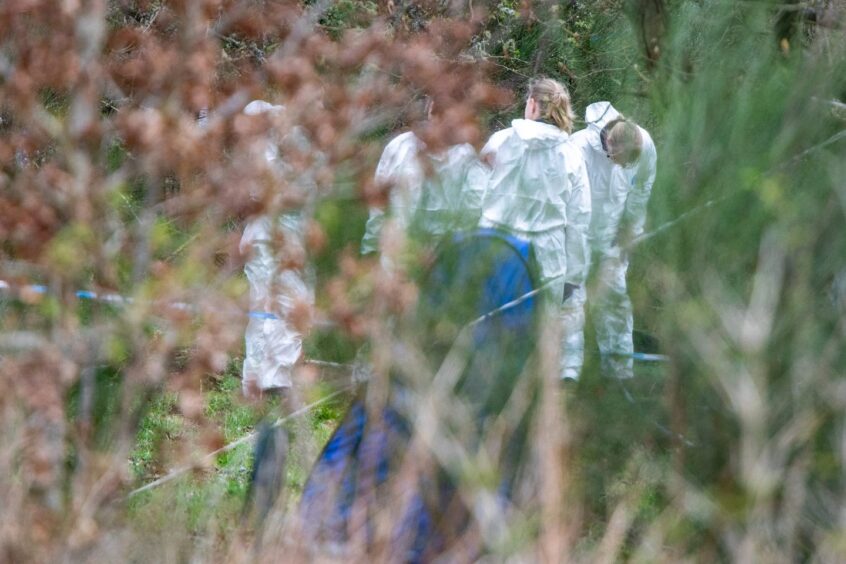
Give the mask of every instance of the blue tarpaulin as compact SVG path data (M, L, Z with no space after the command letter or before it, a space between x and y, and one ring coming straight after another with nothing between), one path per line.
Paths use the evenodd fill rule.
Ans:
M536 343L540 296L533 296L478 322L478 318L532 292L538 286L531 246L526 242L498 231L488 229L455 236L438 250L436 263L421 280L419 304L408 329L422 348L434 374L461 330L477 319L472 326L472 350L466 367L453 390L454 397L461 399L477 423L475 440L478 445L487 420L498 415L506 404ZM354 534L372 537L370 517L383 506L385 493L396 494L388 485L404 457L413 435L409 416L395 400L407 395L409 382L393 378L388 404L375 414L366 410L366 391L356 398L316 462L304 488L300 510L307 533L315 542L344 543ZM456 511L455 483L447 469L438 469L434 474L421 470L401 496L404 501L392 533L391 557L408 562L425 561L442 552L450 541L469 525L469 511ZM502 460L499 493L507 497L519 467L528 419L527 413L520 422L516 422ZM411 390L414 398L426 390ZM446 506L450 507L448 527L446 523Z

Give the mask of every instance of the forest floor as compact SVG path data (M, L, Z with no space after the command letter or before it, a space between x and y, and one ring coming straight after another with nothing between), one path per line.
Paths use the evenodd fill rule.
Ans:
M569 407L584 438L578 457L585 476L584 493L602 500L611 499L615 487L609 476L626 479L624 469L629 459L641 446L639 437L655 435L655 427L665 423L660 404L664 386L664 365L657 363L636 363L635 378L623 387L615 382L592 378L584 379L567 394ZM129 517L135 530L150 538L165 538L178 530L200 536L211 533L221 541L242 528L252 467L253 443L248 441L227 452L218 455L197 470L131 498ZM177 394L165 392L156 399L142 421L130 462L137 487L151 482L173 470L161 465L161 460L172 458L174 446L204 444L198 438L199 429L179 414ZM285 423L291 446L286 469L284 503L289 510L295 507L313 462L342 418L352 393L341 393L334 398ZM238 363L234 361L227 373L218 378L207 380L204 390L205 415L226 445L256 431L260 422L276 420L287 410L276 399L255 403L245 402L241 392L241 382L236 370ZM343 387L331 379L312 388L300 400L302 405L310 404ZM593 473L604 478L599 483L590 478ZM193 457L200 458L207 453L195 452Z

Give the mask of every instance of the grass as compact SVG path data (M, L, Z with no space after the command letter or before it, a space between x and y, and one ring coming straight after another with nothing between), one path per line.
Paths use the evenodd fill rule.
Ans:
M636 522L649 523L665 504L661 475L665 475L669 460L665 446L654 444L656 426L666 426L666 416L660 402L664 386L665 365L653 363L636 363L636 378L624 387L588 372L570 397L570 408L577 426L579 480L588 511L586 523L604 523L622 498L635 489L639 492L635 505ZM197 542L233 546L234 536L251 530L244 520L252 463L252 444L247 443L221 455L209 466L135 497L129 505L129 521L139 538L158 539L172 547L184 546L185 554L197 555ZM152 404L141 425L136 448L130 460L139 487L166 473L167 469L162 461L171 458L173 444L203 444L197 428L178 413L178 394L164 391ZM292 511L295 507L313 461L337 425L346 408L348 396L321 405L303 416L285 423L291 443L287 465L285 505ZM248 404L242 399L239 379L230 371L219 379L209 381L204 389L205 415L211 428L228 444L252 432L262 420L278 417L282 411L275 400L261 405ZM303 403L310 403L332 392L329 384L318 384L308 391ZM588 548L597 541L588 528L582 546ZM588 355L588 371L597 363L595 356ZM177 531L189 534L187 538L173 538Z
M210 527L220 531L238 531L248 491L252 465L252 443L248 442L218 456L210 466L138 495L130 502L130 519L142 534L161 538L169 535L169 531L186 530L195 535L207 535ZM177 393L163 392L152 404L141 424L136 447L130 461L138 487L168 473L162 459L174 458L170 452L175 444L204 444L198 428L179 414ZM228 372L218 380L210 380L204 390L205 412L208 424L203 433L216 432L228 444L253 432L262 420L274 420L283 413L276 399L258 405L246 403L242 397L240 379ZM346 399L341 397L316 407L313 411L285 423L291 445L287 464L286 481L287 504L293 505L301 492L314 458L329 438L346 406ZM308 403L331 392L328 386L322 385L311 391L302 401Z

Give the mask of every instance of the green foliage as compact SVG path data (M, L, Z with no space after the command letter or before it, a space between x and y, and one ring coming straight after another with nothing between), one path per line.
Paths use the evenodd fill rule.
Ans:
M652 379L641 374L635 380L651 381L650 402L634 407L614 384L594 380L595 367L589 362L578 392L577 420L583 428L578 448L591 524L606 520L609 500L634 449L660 467L670 451L684 451L677 459L684 478L714 496L718 513L677 520L673 538L700 554L720 554L720 535L746 521L764 502L775 503L784 492L777 485L762 495L736 458L743 445L753 440L764 453L783 429L807 419L821 425L814 446L799 439L781 466L770 460L775 474L790 472L795 457L811 456L817 465L806 479L809 488L836 496L843 484L831 478L831 458L822 453L837 419L827 395L841 361L842 310L832 306L831 285L846 265L846 248L836 179L843 177L842 140L827 144L843 127L843 121L825 101L844 98L843 42L830 40L825 29L802 22L802 34L780 43L778 25L788 16L765 3L658 2L664 13L648 12L642 2L532 3L532 14L520 10L520 2L491 2L489 17L474 46L494 67L497 80L517 92L516 104L492 121L496 129L521 110L522 89L531 76L548 75L568 83L578 112L589 102L605 99L652 132L659 152L658 175L650 204L650 228L684 217L679 223L634 250L629 276L636 326L657 337L662 350L677 359L667 374ZM647 497L644 524L672 504L662 483L656 483ZM740 385L751 385L760 396L759 428L750 423L747 400L738 396ZM644 57L644 32L664 26L658 59ZM759 345L745 342L743 323L753 323L765 336ZM765 309L760 301L768 280L777 286ZM720 527L721 510L731 526ZM819 517L809 527L825 526Z
M377 3L370 0L339 0L330 4L331 5L323 14L319 21L322 28L328 31L333 38L339 38L345 30L360 27L366 27L377 14ZM314 0L305 4L313 4Z
M503 0L492 7L484 29L477 37L474 48L488 63L494 65L494 77L497 82L516 91L517 104L508 114L520 113L527 83L533 77L548 76L561 81L569 87L577 113L581 118L583 108L590 103L612 97L622 110L628 110L627 105L620 99L634 98L633 102L642 95L644 76L630 71L638 64L642 67L634 30L627 24L617 2L553 2L537 3L528 15L521 10L522 2Z
M843 178L844 115L831 102L846 97L846 60L841 37L805 19L809 9L783 11L778 3L713 0L615 1L551 1L491 0L468 52L489 64L493 82L514 92L514 104L489 117L492 130L520 113L527 80L545 74L568 84L579 116L588 103L605 99L653 133L660 161L649 212L648 230L680 220L632 250L629 280L637 327L646 343L673 358L667 365L638 365L632 382L609 381L599 373L595 344L589 339L584 379L566 393L576 497L578 549L589 555L603 544L618 507L631 518L618 558L638 561L742 559L749 554L826 561L826 547L842 548L843 444L844 300L836 280L846 275ZM69 340L64 364L49 360L63 345L44 347L44 370L60 382L67 365L79 366L82 346L100 349L93 373L93 401L84 414L82 384L71 385L67 396L69 428L84 418L91 423L92 450L113 448L125 402L127 417L143 411L129 462L133 480L139 486L166 473L178 462L210 450L208 443L235 441L283 411L273 400L257 407L241 400L238 359L218 378L203 380L202 424L184 415L179 393L150 384L130 397L139 376L126 367L138 362L186 364L190 351L174 360L155 346L166 339L183 348L195 334L189 329L176 339L151 321L127 324L106 307L88 304L74 311L53 295L26 305L2 299L0 309L3 331L51 329L50 338L87 329L99 319L106 329L94 343ZM73 206L76 187L53 190L52 183L73 174L40 178L45 204L24 214L54 218L31 232L53 228L39 252L63 282L84 285L97 276L87 255L96 256L105 236L87 218L104 210L119 227L110 233L119 252L144 244L144 262L125 255L114 258L108 278L145 300L156 301L165 286L199 291L220 272L217 262L191 254L207 216L176 221L149 200L156 194L180 195L179 178L146 178L142 150L113 135L96 144L94 164L109 174L126 169L99 207ZM189 533L215 547L227 544L238 529L252 464L249 444L219 455L210 466L131 500L129 518L147 543ZM313 257L319 305L328 310L327 281L345 275L338 257L356 256L367 214L355 185L337 183L334 199L322 199L314 215L327 242ZM285 424L293 444L286 477L294 503L317 451L340 420L348 399L339 399ZM370 0L340 0L323 13L319 23L334 40L377 21L388 7ZM111 2L108 22L171 30L177 21L167 2ZM306 356L349 363L359 351L359 338L337 329L313 331L306 343ZM64 143L45 142L30 171L3 171L4 188L25 173L35 175L54 156L57 168L84 152L87 139L64 136ZM262 60L277 45L274 33L253 37L234 32L218 37L227 56ZM539 512L528 513L493 548L512 554L535 542L544 525ZM74 98L61 89L39 87L32 97L45 112L43 123L64 126ZM394 16L385 17L397 35L418 29L430 14L415 3L397 2ZM356 305L369 299L372 290L362 267L346 289ZM466 478L474 487L493 483L492 475L469 464ZM140 267L141 287L130 284L136 264L159 262L161 275ZM244 295L243 279L235 275L220 295ZM306 403L327 395L333 389L323 383L310 389ZM384 122L378 120L362 141L388 133ZM84 528L73 507L67 529ZM82 454L74 450L69 470L82 464ZM196 554L178 553L171 560L197 560ZM8 387L15 393L21 379L16 372ZM281 65L271 71L287 79L288 67ZM20 215L18 199L2 201ZM142 101L156 106L159 90ZM659 51L645 50L654 35ZM78 440L70 430L59 442ZM168 105L180 97L168 91ZM229 231L241 227L230 218Z
M185 476L150 493L141 494L132 500L133 518L147 534L166 535L167 527L186 527L199 535L209 525L236 527L246 500L252 467L252 443L246 443L217 456L213 467L203 475ZM161 466L168 457L166 447L180 440L190 439L195 430L178 412L178 393L164 392L153 401L141 424L131 462L138 485L148 482L172 469ZM254 432L261 420L271 420L283 414L276 399L259 405L246 404L242 396L240 379L230 373L219 379L210 381L204 392L205 414L227 444ZM302 417L293 419L285 425L292 447L289 453L285 483L291 500L295 501L305 482L317 451L328 439L346 408L349 400L341 397L320 406ZM313 402L332 391L329 387L318 385L304 401ZM232 363L229 372L238 368L238 363Z
M836 372L823 353L837 338L822 327L832 327L838 315L826 290L845 261L830 259L844 248L844 239L834 226L843 212L831 210L835 187L831 171L843 169L835 148L822 145L842 127L819 101L839 96L844 69L842 59L818 53L780 50L772 35L772 13L766 6L737 5L715 13L712 2L686 2L676 10L661 66L655 71L650 88L652 111L661 119L655 129L659 153L659 171L651 206L653 226L697 208L701 210L638 252L634 280L640 273L651 296L661 293L665 307L651 321L646 307L640 317L657 329L666 347L680 359L672 377L681 394L675 398L688 435L706 447L689 449L685 457L685 477L713 492L721 508L738 524L760 508L761 499L776 499L778 490L756 484L735 457L741 444L751 441L765 451L785 427L807 418L830 417L822 395ZM771 459L773 473L787 472L792 463L789 456L780 467ZM749 411L759 402L758 423L751 423ZM740 396L741 386L753 386L756 395ZM797 441L794 453L809 449L809 444ZM815 369L796 370L805 358Z
M47 251L50 261L66 273L72 279L79 279L88 266L79 259L80 253L85 254L87 249L92 247L96 236L89 224L76 223L64 227L51 242L50 247Z
M177 395L173 393L164 393L154 399L140 425L135 449L130 461L135 476L140 479L149 479L167 470L159 465L162 455L161 450L163 446L183 436L186 430L183 418L178 414L177 405Z

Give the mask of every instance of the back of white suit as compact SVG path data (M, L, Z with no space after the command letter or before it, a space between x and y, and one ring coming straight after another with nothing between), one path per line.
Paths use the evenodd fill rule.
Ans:
M557 295L563 295L564 281L578 286L584 284L588 256L587 229L590 217L590 196L582 156L569 144L569 135L554 125L532 120L517 119L512 122L512 127L495 133L483 149L482 157L492 163L492 170L483 206L482 225L505 229L532 242L544 283L551 283Z
M379 238L386 220L392 221L397 228L410 235L438 238L453 232L475 227L481 212L481 202L487 182L487 171L478 159L476 152L470 144L454 145L440 153L428 153L422 141L412 132L406 132L393 139L385 148L377 166L375 177L377 183L389 186L391 190L387 212L378 208L371 208L361 248L362 255L376 251L379 246Z
M577 378L583 363L585 282L589 257L587 237L591 213L591 204L586 171L581 153L570 141L568 134L554 125L538 121L518 119L512 122L512 127L494 134L481 153L491 163L493 168L483 207L482 225L504 229L531 242L541 271L542 283L548 285L552 304L551 313L561 324L561 339L560 378Z

